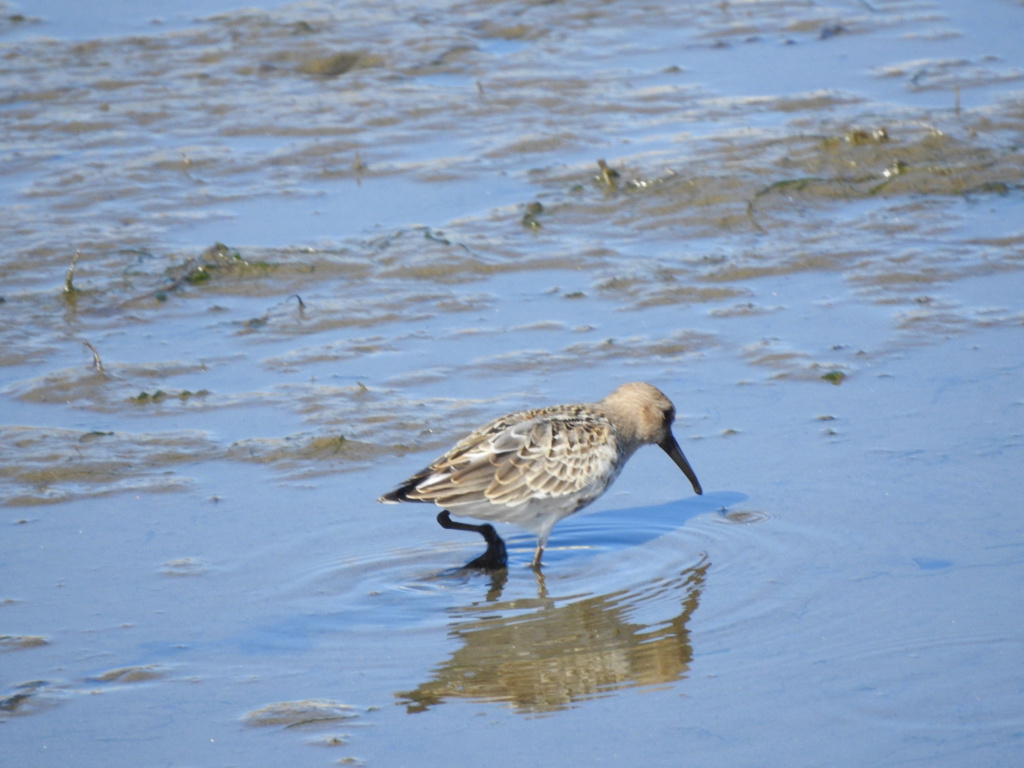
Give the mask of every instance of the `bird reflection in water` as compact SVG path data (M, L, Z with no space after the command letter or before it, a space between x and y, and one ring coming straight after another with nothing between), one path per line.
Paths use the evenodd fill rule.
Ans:
M538 597L500 601L504 574L493 574L487 601L452 610L454 621L448 633L462 644L447 661L437 666L431 678L411 691L395 694L410 712L421 712L451 697L506 702L523 714L551 712L572 707L580 701L605 695L617 689L665 684L685 677L693 656L687 623L696 609L710 563L705 554L699 563L675 575L607 594L591 596L548 597L542 575L538 575Z

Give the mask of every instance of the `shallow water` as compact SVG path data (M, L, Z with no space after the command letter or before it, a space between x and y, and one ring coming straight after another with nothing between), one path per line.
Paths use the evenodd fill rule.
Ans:
M6 524L0 542L0 726L10 758L24 765L445 765L486 760L520 764L711 765L1016 765L1022 750L1022 494L1024 334L1024 62L1017 39L1024 7L1013 2L683 3L666 10L635 3L306 3L235 11L224 2L98 10L51 1L0 8L0 205L0 489ZM700 498L661 452L644 449L592 511L556 526L541 578L528 569L533 539L507 528L511 569L498 577L459 572L481 542L438 528L428 507L379 507L373 500L482 420L529 405L597 398L625 380L651 380L677 403L677 434L706 491Z

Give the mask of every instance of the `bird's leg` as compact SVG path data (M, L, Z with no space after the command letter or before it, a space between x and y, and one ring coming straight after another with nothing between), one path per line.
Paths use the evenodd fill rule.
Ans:
M541 544L538 544L535 553L531 566L536 572L540 570L543 547Z
M507 567L507 555L505 543L491 524L476 525L451 521L450 512L444 510L437 515L437 521L443 528L477 532L487 541L487 549L485 553L471 561L464 567L489 571L501 569Z

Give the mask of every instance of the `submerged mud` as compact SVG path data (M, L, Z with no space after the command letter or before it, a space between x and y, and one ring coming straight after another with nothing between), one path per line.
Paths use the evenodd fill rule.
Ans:
M1024 324L1024 61L1003 30L1020 28L1019 4L987 2L970 12L943 2L572 3L337 3L316 1L163 23L156 7L146 33L56 37L51 20L3 5L0 24L0 508L5 510L0 650L12 670L0 691L0 718L22 763L43 745L65 762L260 762L294 766L325 745L338 763L445 765L507 754L516 762L569 759L588 763L669 764L682 752L707 765L922 762L950 766L964 752L997 765L1020 751L1010 677L1021 648L1010 605L1019 589L1018 465L1022 446L1019 337ZM592 515L558 526L544 575L527 572L530 538L507 531L512 568L500 577L454 571L479 544L437 530L430 507L378 508L373 500L478 424L521 407L598 398L625 380L651 380L677 403L677 433L709 493L695 500L656 457L641 452Z

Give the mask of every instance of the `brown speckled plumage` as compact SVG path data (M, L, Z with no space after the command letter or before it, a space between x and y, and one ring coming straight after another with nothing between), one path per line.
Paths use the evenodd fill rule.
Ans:
M522 411L497 418L474 431L425 468L407 479L395 490L379 498L381 502L415 501L433 503L453 513L490 521L514 523L538 534L534 566L539 565L541 553L553 525L560 519L579 510L600 496L612 483L635 450L643 444L659 444L684 471L698 494L703 491L670 431L676 410L666 396L653 386L641 383L624 384L598 403L563 405Z

